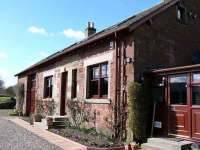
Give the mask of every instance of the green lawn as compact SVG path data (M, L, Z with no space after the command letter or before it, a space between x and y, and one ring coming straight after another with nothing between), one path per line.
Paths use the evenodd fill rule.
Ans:
M0 103L2 103L8 101L10 98L11 97L1 96L0 97Z
M0 117L5 117L9 116L9 113L14 111L12 110L14 109L0 109ZM10 101L10 97L6 96L0 96L0 104L5 102Z

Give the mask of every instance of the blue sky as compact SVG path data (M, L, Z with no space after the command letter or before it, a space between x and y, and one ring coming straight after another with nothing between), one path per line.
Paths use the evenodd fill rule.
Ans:
M162 0L1 0L0 5L0 17L1 21L0 26L0 76L5 82L6 86L14 85L17 81L14 75L40 60L53 53L68 46L84 37L83 33L88 21L94 21L98 32L99 31L122 20L154 5L160 2Z

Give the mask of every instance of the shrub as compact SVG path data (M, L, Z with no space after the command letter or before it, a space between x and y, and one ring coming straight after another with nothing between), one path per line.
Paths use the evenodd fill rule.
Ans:
M145 86L139 83L135 82L134 82L130 84L128 91L128 108L129 116L128 114L129 122L129 126L132 131L133 136L133 140L137 142L137 143L141 143L145 141L147 136L147 116L149 112L149 104L148 106L150 99L146 97L148 96L151 97L148 94L149 91L145 88Z
M11 112L8 114L11 116L22 116L22 111L20 110L15 110Z
M191 149L194 150L200 150L200 142L196 142L192 144Z
M56 107L56 102L54 100L48 101L37 100L36 109L36 113L41 114L43 118L44 117L46 116L50 116L54 115Z
M80 128L82 124L86 123L84 122L90 122L88 121L92 118L89 110L87 110L83 102L79 101L68 100L68 104L67 102L69 112L70 114L70 120L72 125L76 127Z
M18 116L18 113L15 111L11 112L10 111L9 116Z
M17 86L17 100L16 109L22 110L23 109L24 97L25 90L24 89L24 84L19 83Z
M35 114L34 117L34 121L37 122L41 122L43 117L42 116L41 114Z

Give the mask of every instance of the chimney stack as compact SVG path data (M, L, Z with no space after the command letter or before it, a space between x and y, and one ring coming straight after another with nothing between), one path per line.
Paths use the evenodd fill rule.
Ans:
M96 33L96 28L94 26L94 22L88 22L88 25L86 29L85 30L85 36L88 37Z

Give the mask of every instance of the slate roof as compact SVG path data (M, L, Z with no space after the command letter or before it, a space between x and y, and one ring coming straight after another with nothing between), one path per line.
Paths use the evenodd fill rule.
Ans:
M155 6L136 15L130 17L120 22L97 33L79 42L73 44L66 48L51 55L35 64L26 69L19 73L14 76L18 76L21 75L45 63L56 58L69 52L76 49L88 44L94 41L98 40L115 33L115 32L119 32L126 29L129 29L129 27L133 27L130 29L133 30L135 29L143 23L145 23L141 21L146 21L144 20L149 19L159 13L176 4L176 3L181 0L163 0L165 1Z

